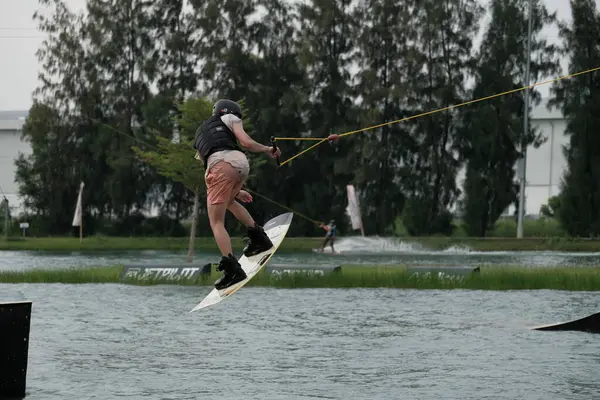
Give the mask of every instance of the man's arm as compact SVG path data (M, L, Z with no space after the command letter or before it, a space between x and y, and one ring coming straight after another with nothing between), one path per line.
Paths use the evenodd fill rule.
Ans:
M268 146L263 145L253 140L244 130L242 122L239 121L232 124L233 129L232 130L234 134L240 143L243 148L251 152L258 153L268 153L273 151L273 148Z

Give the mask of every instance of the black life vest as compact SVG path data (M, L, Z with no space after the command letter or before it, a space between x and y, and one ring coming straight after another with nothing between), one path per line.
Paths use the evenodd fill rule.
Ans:
M219 115L213 115L200 126L197 131L196 134L194 147L199 153L206 167L209 156L216 152L224 150L236 150L241 151L241 148L237 145L237 140L234 134L221 119Z

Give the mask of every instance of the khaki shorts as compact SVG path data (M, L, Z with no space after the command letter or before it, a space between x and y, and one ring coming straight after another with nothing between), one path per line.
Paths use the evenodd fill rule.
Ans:
M207 201L209 205L220 204L224 203L229 204L235 200L245 181L245 176L237 170L230 164L224 161L221 161L211 167L205 178L205 181L207 189Z

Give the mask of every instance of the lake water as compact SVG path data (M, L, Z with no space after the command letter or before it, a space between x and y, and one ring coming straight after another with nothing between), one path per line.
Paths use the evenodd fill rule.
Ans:
M389 289L283 289L247 287L214 308L194 313L187 313L211 288L205 287L152 286L144 287L110 284L0 284L0 301L32 300L33 304L27 392L29 400L100 399L393 399L446 399L567 400L600 398L600 341L598 335L573 332L544 332L529 330L531 326L581 317L598 311L598 293L539 291L492 292L480 291L428 291Z
M284 289L247 287L217 306L193 314L188 313L212 288L169 285L144 287L113 284L0 284L0 301L33 301L27 392L29 400L88 399L262 399L430 399L567 400L600 398L600 336L575 332L542 332L529 329L533 326L579 318L599 311L598 292L514 291L499 292L456 290L452 291L388 289ZM270 263L311 265L397 263L412 265L494 265L567 266L600 265L599 253L509 252L480 253L458 248L438 251L381 242L375 243L347 243L342 256L307 253L277 253ZM121 263L184 263L185 252L142 251L80 253L0 252L0 270L99 266ZM218 261L217 253L197 255L196 264Z
M392 239L378 238L343 238L336 245L336 250L342 251L340 255L322 254L308 252L288 253L281 251L276 253L270 261L275 264L334 265L347 264L400 264L424 266L522 265L529 266L572 266L600 266L600 253L566 252L539 252L535 251L523 252L478 252L462 247L452 247L442 251L429 250L416 245ZM16 251L0 251L0 270L13 270L37 268L53 268L103 266L122 263L129 264L146 264L150 265L186 262L187 251L149 251L52 252ZM220 256L215 252L197 252L193 263L201 265L211 262L218 262Z

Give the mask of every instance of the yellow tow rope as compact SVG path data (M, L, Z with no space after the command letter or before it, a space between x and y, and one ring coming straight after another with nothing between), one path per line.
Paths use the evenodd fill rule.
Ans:
M400 119L371 126L357 130L339 134L330 135L326 138L299 137L276 137L272 138L272 142L284 140L311 141L318 141L315 144L300 152L279 164L281 166L287 163L316 147L324 142L331 140L336 140L343 137L370 130L414 119L460 107L490 99L514 93L535 87L589 73L600 70L600 66L598 67L552 79L515 89L465 102L455 105L450 106Z

